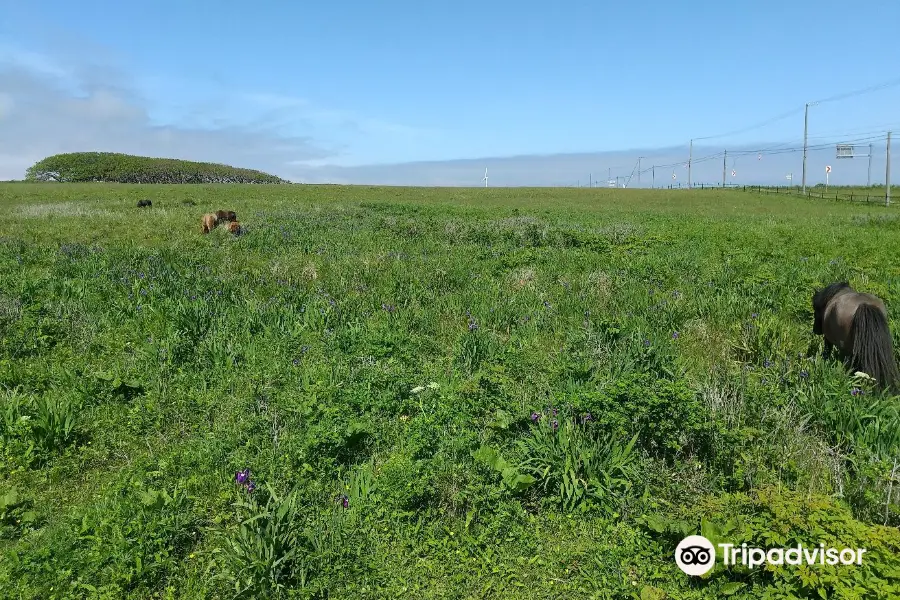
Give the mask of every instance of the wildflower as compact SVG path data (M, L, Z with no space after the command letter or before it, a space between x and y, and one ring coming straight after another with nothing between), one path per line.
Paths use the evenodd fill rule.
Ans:
M472 318L470 318L468 323L468 327L469 331L474 331L478 329L478 325L476 321Z
M672 335L673 340L674 339L678 339L679 337L679 333L678 331L674 331Z
M344 509L345 507L345 509L349 507L349 499L346 495L342 494L336 498L336 502L339 502Z
M644 345L645 347L649 347L650 345L650 341L649 339L645 339L644 341Z
M806 370L802 370L799 374L801 378L808 378L809 375L807 371Z
M532 422L536 422L541 418L541 414L536 412L532 412L530 416L530 418Z
M557 430L559 425L557 420L555 419L551 421L551 427L554 431Z
M247 492L251 493L256 489L256 485L254 482L250 481L246 486L246 488Z
M249 469L244 468L244 470L236 472L235 477L236 483L241 485L245 485L249 481L250 473Z
M755 312L751 314L751 318L753 319L757 319L758 317L758 313Z
M772 364L770 360L769 359L765 359L763 363L764 368L769 368Z
M761 384L766 385L768 384L767 377L766 379L765 377L761 379Z
M425 390L425 386L417 386L413 388L412 387L411 392L413 394L417 394Z
M582 416L581 422L584 423L591 421L594 421L592 416L589 412Z
M851 396L856 396L864 394L863 390L857 387L854 387L851 391Z

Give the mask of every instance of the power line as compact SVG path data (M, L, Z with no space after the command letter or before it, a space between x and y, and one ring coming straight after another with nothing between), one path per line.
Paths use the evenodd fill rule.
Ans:
M728 132L714 135L692 138L693 141L700 141L725 137L742 133L763 127L795 115L805 110L805 106L799 106L786 112L751 126L746 127ZM873 92L899 85L900 85L900 77L850 92L843 93L808 103L810 105L832 102Z
M833 96L820 100L808 103L811 105L819 104L836 101L865 94L895 86L900 84L900 78L896 78L882 83L873 85L856 91L844 93Z
M690 160L692 164L702 163L723 158L727 155L734 157L753 155L762 155L767 156L803 152L803 146L787 146L788 142L764 148L722 151ZM886 134L850 139L843 138L839 141L832 141L825 143L807 145L807 150L822 150L832 148L838 143L855 144L869 143L886 139ZM684 160L661 165L653 165L640 171L641 174L646 173L655 168L664 169L686 166L689 161Z
M804 107L799 107L792 110L762 122L751 126L725 133L709 136L691 138L695 141L699 141L724 137L735 135L756 129L790 117L803 111Z

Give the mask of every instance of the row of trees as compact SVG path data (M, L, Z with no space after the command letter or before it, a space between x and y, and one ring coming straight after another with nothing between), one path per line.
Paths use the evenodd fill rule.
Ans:
M80 152L53 155L36 163L26 171L26 181L86 182L105 182L151 184L210 184L217 183L254 184L286 184L291 182L257 170L238 168L221 164L162 158L156 158L105 152Z

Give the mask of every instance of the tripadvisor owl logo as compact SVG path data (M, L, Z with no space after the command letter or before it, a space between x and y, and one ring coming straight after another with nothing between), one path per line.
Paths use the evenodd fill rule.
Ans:
M853 549L846 547L840 549L819 544L811 547L800 544L794 547L765 549L750 547L745 543L738 546L732 543L719 543L720 558L725 567L740 564L753 569L764 564L794 566L803 564L842 565L861 565L866 549L862 548ZM683 539L676 548L675 553L676 564L685 573L692 576L701 576L713 569L716 561L716 547L706 537L699 535L692 535Z
M676 563L681 570L687 574L693 576L700 576L708 572L714 567L715 561L715 549L713 545L706 537L699 535L692 535L683 539L678 545L675 552L675 557Z

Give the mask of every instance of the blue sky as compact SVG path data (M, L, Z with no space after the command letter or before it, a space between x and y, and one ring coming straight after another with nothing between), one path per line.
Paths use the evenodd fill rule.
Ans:
M55 113L56 138L46 149L112 149L142 153L138 128L148 131L144 154L171 149L185 158L236 162L298 179L384 179L368 165L492 158L563 153L609 153L604 163L626 174L636 156L675 146L687 148L688 140L739 130L818 99L900 77L896 39L900 2L886 0L852 4L833 0L725 3L712 1L619 3L505 1L428 3L398 1L310 3L264 2L257 4L202 0L115 4L93 0L74 2L34 0L5 7L0 29L0 68L14 68L16 77L0 78L7 115L0 125L29 138L28 147L40 154L38 115L26 111L41 104ZM900 85L886 90L814 107L810 112L811 143L830 142L893 126L900 131ZM702 142L720 147L802 141L802 112L764 127ZM122 126L105 140L103 111L110 111ZM24 156L7 157L8 169L20 169ZM82 104L63 121L61 105ZM85 111L94 117L92 129L78 123ZM780 156L784 171L797 156ZM31 130L21 120L35 120Z

